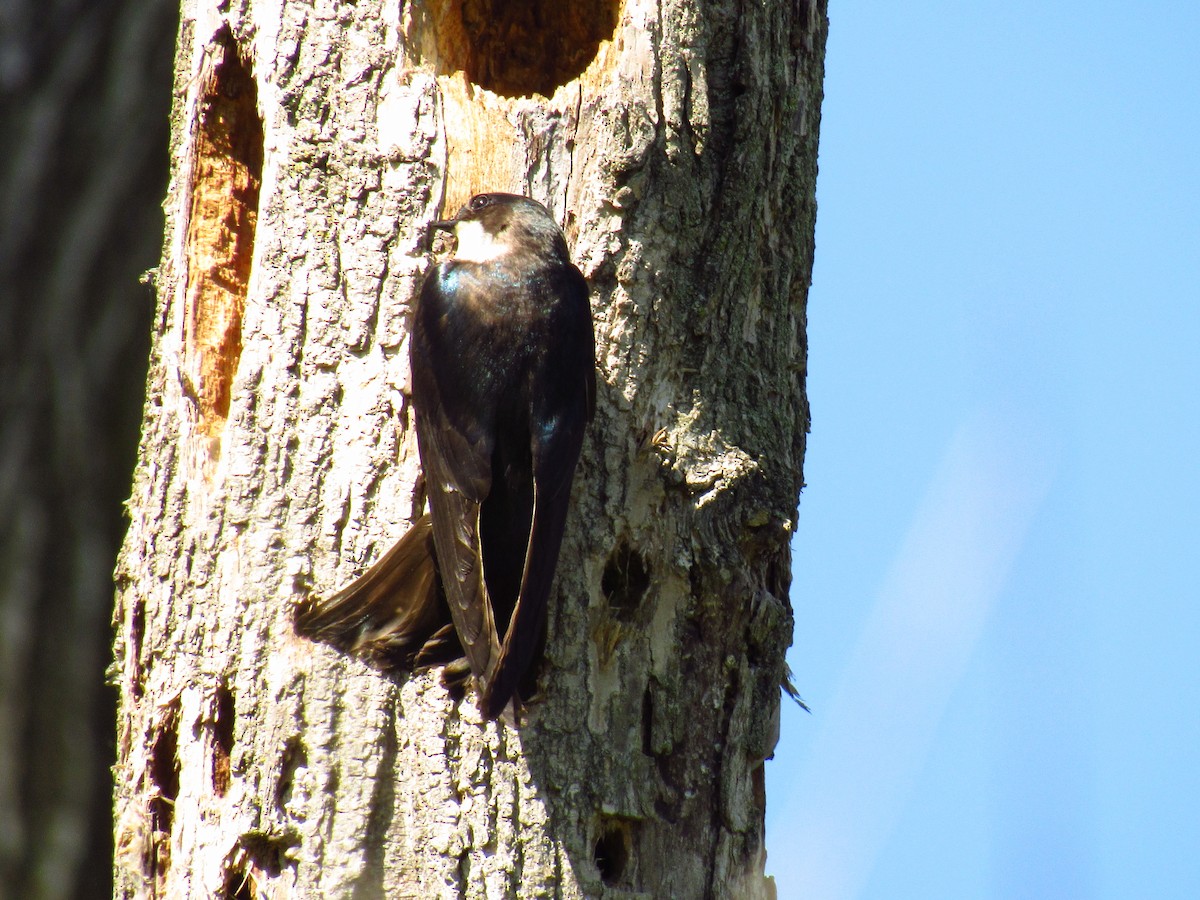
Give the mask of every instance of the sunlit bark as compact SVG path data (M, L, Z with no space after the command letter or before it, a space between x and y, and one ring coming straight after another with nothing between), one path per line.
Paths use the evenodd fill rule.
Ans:
M763 761L773 750L791 619L789 547L806 432L804 303L811 270L817 138L825 25L824 5L667 2L499 4L476 0L422 3L186 5L177 62L173 176L142 445L118 581L119 752L116 833L119 896L476 897L770 897L763 869ZM542 687L520 726L482 722L471 699L456 703L431 673L393 678L294 634L290 615L299 599L340 586L378 557L420 511L419 465L408 398L407 317L429 261L423 226L480 189L529 193L553 210L591 287L601 381L597 413L583 452L552 607Z

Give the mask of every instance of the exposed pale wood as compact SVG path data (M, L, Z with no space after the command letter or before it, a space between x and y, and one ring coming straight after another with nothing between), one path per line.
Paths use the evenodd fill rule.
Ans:
M823 5L629 0L592 9L612 29L583 57L541 69L498 41L496 27L470 52L447 48L472 32L444 34L445 22L493 8L485 2L294 4L219 5L187 4L178 56L172 189L146 420L119 580L118 895L128 897L764 897L762 760L773 751L789 630L789 540L799 490L806 427L804 301L811 270L817 140L825 19ZM481 722L470 699L456 705L433 674L391 678L292 633L290 608L309 592L334 590L379 556L420 510L419 469L408 399L406 318L429 262L423 226L480 188L530 193L564 222L576 261L592 285L602 389L576 486L551 618L542 694L520 726ZM257 86L264 141L262 185L228 418L203 461L192 452L199 395L181 377L189 284L187 219L195 190L196 122L219 34L227 28Z

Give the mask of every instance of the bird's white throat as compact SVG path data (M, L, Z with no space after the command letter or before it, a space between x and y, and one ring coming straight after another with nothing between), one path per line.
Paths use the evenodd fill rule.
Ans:
M455 226L457 245L454 255L456 259L469 262L482 263L494 260L508 252L510 246L505 242L497 241L494 236L487 231L479 221L459 221Z

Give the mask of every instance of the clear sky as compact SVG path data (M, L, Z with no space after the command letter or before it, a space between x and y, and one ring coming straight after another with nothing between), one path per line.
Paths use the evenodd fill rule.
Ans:
M809 300L813 425L795 545L793 671L812 716L785 702L781 741L768 772L768 865L782 900L962 900L966 898L1200 898L1200 291L1200 5L1196 0L894 3L833 0L821 138L816 270Z

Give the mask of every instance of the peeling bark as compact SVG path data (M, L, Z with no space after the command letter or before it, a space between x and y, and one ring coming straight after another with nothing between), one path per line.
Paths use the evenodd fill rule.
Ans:
M117 668L121 694L116 801L118 897L765 897L762 762L773 750L791 626L789 549L806 433L804 302L811 271L817 136L826 20L823 3L662 2L497 4L481 0L302 5L186 4L177 60L172 179L144 428L127 537L118 567ZM433 672L393 678L292 633L291 607L307 594L334 590L375 560L420 512L422 496L408 394L407 317L429 262L423 225L483 189L529 193L556 213L592 290L601 383L597 413L581 462L552 605L541 693L519 726L481 721L470 697L455 703ZM216 367L194 366L196 337L236 304L196 302L204 270L196 236L206 178L230 179L224 198L236 197L236 165L205 169L205 98L231 64L253 81L257 117L236 115L226 143L262 165L252 230L248 203L217 216L216 245L250 264L246 279L218 285L241 295L238 341L209 341ZM227 407L206 403L229 372ZM560 8L574 11L571 28L547 29Z

